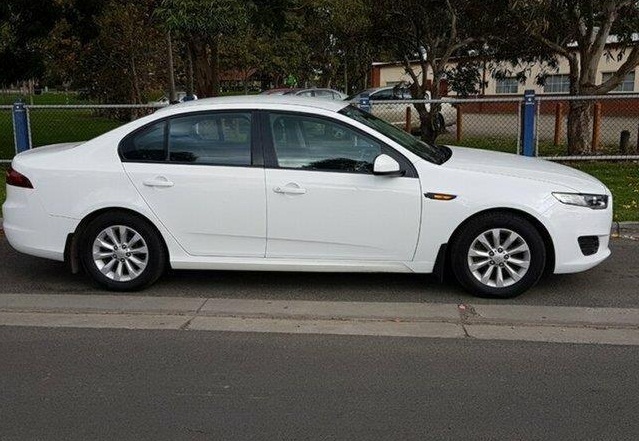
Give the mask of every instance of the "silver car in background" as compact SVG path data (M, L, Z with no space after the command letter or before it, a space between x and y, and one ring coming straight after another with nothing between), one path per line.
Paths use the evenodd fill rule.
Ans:
M372 114L396 126L404 128L406 122L406 108L411 107L411 126L414 131L419 130L420 126L419 114L411 103L398 103L397 101L407 100L412 100L411 92L407 87L388 86L390 87L371 88L358 93L347 98L347 100L358 104L363 95L368 94L369 98L374 104L371 109ZM453 126L456 122L457 114L457 110L452 104L446 103L442 103L439 118L439 122L442 127ZM430 93L426 92L426 97L423 99L430 99ZM430 109L430 105L426 104L427 109ZM389 100L389 104L384 102Z

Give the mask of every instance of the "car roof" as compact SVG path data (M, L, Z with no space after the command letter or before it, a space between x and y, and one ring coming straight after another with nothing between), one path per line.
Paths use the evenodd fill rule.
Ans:
M265 108L271 108L278 105L298 106L309 108L315 108L330 111L337 112L347 106L348 102L337 100L318 99L291 95L243 95L239 96L233 96L209 98L205 98L172 105L160 109L155 113L162 112L185 110L191 111L217 109L228 107L236 108L244 106L254 109Z

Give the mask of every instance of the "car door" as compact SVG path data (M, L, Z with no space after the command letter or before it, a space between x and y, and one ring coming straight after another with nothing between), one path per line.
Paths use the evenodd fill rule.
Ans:
M266 240L266 209L264 171L261 156L261 148L256 141L253 113L249 111L231 111L227 112L198 112L168 118L137 131L125 138L119 147L124 168L138 191L163 224L189 254L199 256L265 257Z
M412 260L418 238L422 199L419 180L412 165L403 157L374 138L338 120L309 114L272 111L264 115L267 200L267 257L340 260L364 260L407 261ZM388 153L404 165L407 172L404 177L374 176L372 172L374 159L381 153Z

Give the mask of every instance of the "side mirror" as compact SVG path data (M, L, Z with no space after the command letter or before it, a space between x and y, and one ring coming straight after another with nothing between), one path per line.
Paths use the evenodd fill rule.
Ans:
M399 177L404 175L405 171L400 169L400 165L396 160L389 156L385 154L381 154L375 158L373 169L373 174L375 175L395 177Z

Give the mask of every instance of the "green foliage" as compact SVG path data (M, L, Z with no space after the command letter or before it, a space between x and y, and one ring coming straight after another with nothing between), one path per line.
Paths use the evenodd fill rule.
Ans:
M40 77L44 74L44 68L42 44L60 16L60 9L58 3L54 0L3 0L0 4L0 67L0 84L8 84L17 81Z
M567 164L571 166L594 176L605 184L611 191L613 195L613 199L614 215L613 220L618 222L629 221L639 221L639 163L631 161L614 163L608 162L587 161L585 162L575 162Z
M482 63L479 61L472 60L465 62L461 62L454 67L446 70L446 78L450 87L459 97L464 98L470 96L479 94L484 86L488 83L482 79L480 72L482 68Z

